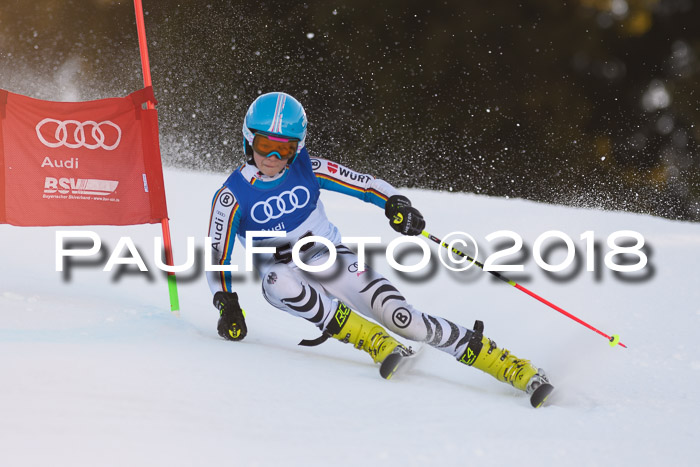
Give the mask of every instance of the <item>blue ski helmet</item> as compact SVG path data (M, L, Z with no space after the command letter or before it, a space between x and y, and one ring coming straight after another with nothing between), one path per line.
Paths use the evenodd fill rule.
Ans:
M242 127L244 152L248 155L252 155L252 146L255 133L262 133L268 135L298 139L297 155L305 145L307 120L304 108L294 97L282 92L271 92L260 96L251 104L246 114Z

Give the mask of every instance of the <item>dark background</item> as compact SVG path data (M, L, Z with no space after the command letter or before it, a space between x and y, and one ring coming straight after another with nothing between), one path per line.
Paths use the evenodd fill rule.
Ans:
M532 199L552 203L649 213L675 219L700 220L700 61L700 7L690 0L634 0L424 1L199 1L144 0L151 65L160 118L163 156L166 165L227 172L243 161L240 128L245 110L258 94L281 89L303 102L309 119L308 145L312 155L325 156L398 185ZM143 86L132 1L101 0L2 0L0 7L0 88L47 100L84 100L125 95Z

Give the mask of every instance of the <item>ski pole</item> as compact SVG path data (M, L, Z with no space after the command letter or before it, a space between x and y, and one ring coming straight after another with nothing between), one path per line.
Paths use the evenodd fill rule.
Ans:
M504 282L527 294L571 319L604 337L610 342L611 347L618 345L627 348L620 340L619 335L615 334L610 336L570 313L549 301L543 298L519 284L509 279L498 272L484 269L484 265L475 259L460 251L455 248L450 246L437 237L424 230L423 229L422 235L460 256L465 258L470 262L477 266L481 269L495 276Z

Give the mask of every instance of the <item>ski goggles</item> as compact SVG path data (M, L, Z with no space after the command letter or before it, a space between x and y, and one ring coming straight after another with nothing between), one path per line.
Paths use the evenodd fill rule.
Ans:
M255 133L252 146L255 152L264 157L276 156L279 160L286 160L290 159L296 155L299 141L297 140Z

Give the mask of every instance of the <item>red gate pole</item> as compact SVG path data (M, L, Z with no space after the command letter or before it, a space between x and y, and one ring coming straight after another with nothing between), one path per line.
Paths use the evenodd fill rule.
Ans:
M148 53L142 2L141 0L134 0L135 11L139 45L143 73L144 87L152 86L149 58ZM174 266L171 237L168 217L161 219L166 259L166 264L170 266ZM176 277L174 272L168 272L168 283L171 311L175 312L179 312L179 301ZM147 109L155 109L154 103L149 100L147 103Z

